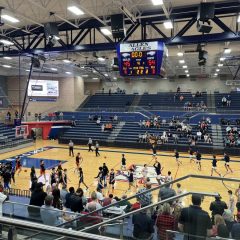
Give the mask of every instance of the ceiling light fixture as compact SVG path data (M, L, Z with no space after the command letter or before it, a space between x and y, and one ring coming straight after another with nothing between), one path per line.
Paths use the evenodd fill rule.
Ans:
M66 63L70 63L72 62L68 59L64 59L63 62Z
M69 75L72 73L70 72L66 71L68 72L64 72Z
M237 19L237 22L240 23L240 13Z
M88 75L82 75L82 77L88 77Z
M188 74L185 76L190 77L190 74Z
M98 78L96 77L91 78L94 80L98 80Z
M226 58L222 57L221 56L220 61L225 61Z
M172 29L173 28L173 24L171 20L168 20L163 23L163 24L166 29Z
M216 72L219 72L220 70L221 69L216 69Z
M180 65L181 64L184 64L185 62L185 60L179 60Z
M107 36L112 35L112 33L109 29L105 28L102 28L100 29L103 34Z
M109 76L106 72L104 75L104 76L108 77Z
M0 43L1 43L8 46L13 45L14 45L14 43L8 40L4 39L0 39Z
M218 67L222 67L224 65L222 64L218 64Z
M152 0L152 4L155 6L159 5L163 5L163 0Z
M21 22L19 20L11 16L7 15L2 15L1 17L6 20L13 23L16 23Z
M218 73L215 73L214 76L218 76Z
M187 70L185 70L185 73L189 73L189 71Z
M98 60L101 61L105 61L105 58L103 57L98 57Z
M184 64L183 69L186 69L187 67L187 65L185 65Z
M55 68L52 67L51 70L53 71L57 71L59 69Z
M76 15L79 15L77 16L82 15L85 13L82 11L82 10L75 6L69 6L67 9Z
M177 56L182 57L184 55L183 52L179 52L178 51Z
M116 78L118 77L113 77L114 80L118 79Z
M7 60L11 60L12 58L13 57L4 56L3 58Z
M11 66L9 65L2 65L2 67L7 68L11 68Z
M224 51L225 54L230 54L231 53L231 49L229 48L225 48Z

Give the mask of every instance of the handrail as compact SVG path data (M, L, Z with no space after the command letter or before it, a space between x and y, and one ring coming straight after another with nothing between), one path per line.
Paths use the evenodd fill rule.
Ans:
M162 200L156 203L154 203L131 212L123 214L123 215L116 217L101 223L93 225L94 226L87 227L79 231L82 232L83 232L97 228L103 225L108 224L115 221L120 220L127 217L145 210L147 210L154 207L164 203L166 202L170 202L176 200L180 198L186 197L186 196L195 194L212 197L217 197L218 193L197 192L192 191L188 192L186 192L173 197L167 198L169 199Z
M119 201L115 203L113 203L98 210L96 210L83 216L80 216L74 219L73 219L69 222L68 223L70 223L80 219L84 217L86 217L90 215L104 210L111 207L117 206L122 203L126 201L130 200L139 196L146 193L151 192L166 186L167 185L171 185L180 181L190 178L210 179L213 180L223 180L227 181L240 182L240 179L234 178L230 178L210 176L200 175L194 174L190 174L176 179L167 183L165 183L156 187L152 188L140 193L136 193L136 194L125 199ZM59 225L57 225L57 227L61 227L67 224L67 223L63 223Z
M87 233L83 233L81 232L68 229L60 229L56 227L43 225L43 224L28 222L20 220L5 218L7 217L0 217L0 223L4 225L9 225L25 229L28 228L31 230L40 231L44 232L45 234L49 233L54 235L63 237L79 239L84 240L115 240L115 238L105 237Z

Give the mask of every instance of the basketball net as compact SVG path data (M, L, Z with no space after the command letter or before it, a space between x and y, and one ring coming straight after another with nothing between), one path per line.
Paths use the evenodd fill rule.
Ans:
M15 137L18 138L23 137L24 139L28 139L27 138L29 134L29 132L28 125L19 125L21 126L16 126L15 131Z

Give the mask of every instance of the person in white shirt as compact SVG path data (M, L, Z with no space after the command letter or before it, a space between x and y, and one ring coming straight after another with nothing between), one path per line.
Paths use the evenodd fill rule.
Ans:
M97 195L95 191L93 193L92 191L91 198L92 201L88 203L87 203L85 208L90 212L94 211L93 210L93 209L98 210L102 208L101 204L98 202Z
M147 164L144 164L144 166L141 172L143 177L143 183L146 183L147 182L147 178L148 170Z
M106 125L102 124L101 129L102 132L104 132L105 128L105 126Z
M0 217L2 217L2 207L4 202L6 201L7 197L6 195L0 192Z
M74 157L74 153L73 148L74 150L74 144L72 140L70 140L69 145L69 156L72 157L70 156Z
M93 152L92 146L93 142L91 138L89 138L88 143L88 148L89 146L88 152L92 151Z

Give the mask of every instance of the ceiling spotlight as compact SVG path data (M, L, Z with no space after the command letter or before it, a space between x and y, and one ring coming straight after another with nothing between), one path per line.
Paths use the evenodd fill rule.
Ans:
M168 20L163 23L163 24L166 29L172 29L173 28L173 24L171 20Z
M98 60L101 61L105 61L105 58L103 57L98 57Z
M214 76L218 76L218 73L215 73Z
M4 39L0 39L0 43L1 43L8 46L13 45L14 45L14 43L8 40Z
M185 62L185 60L179 60L180 65L181 64L184 64Z
M238 23L240 23L240 13L237 20Z
M75 6L69 6L67 9L76 15L79 15L77 16L82 15L85 13L82 11L82 10Z
M7 68L11 68L11 66L9 65L2 65L2 67Z
M179 52L178 51L177 56L182 57L184 55L183 52Z
M98 80L98 78L96 77L91 78L94 80Z
M59 69L55 68L52 67L51 70L53 71L57 71Z
M79 68L83 69L86 67L82 66Z
M221 69L216 69L216 72L219 72L220 70Z
M105 28L102 28L100 29L103 34L107 36L112 35L112 33L109 29Z
M186 69L187 67L187 65L185 65L184 64L183 69Z
M4 56L3 58L7 60L11 60L12 58L13 57Z
M118 77L113 77L114 80L118 79L116 78Z
M222 64L218 64L218 67L222 67L224 65Z
M68 59L64 59L63 62L66 63L70 63L72 62Z
M72 73L70 72L66 71L68 72L64 72L69 75Z
M222 57L221 56L220 61L225 61L226 58Z
M88 75L82 75L82 77L88 77Z
M185 73L189 73L189 71L187 70L185 70Z
M94 68L92 72L95 73L97 72Z
M1 17L6 20L13 23L18 23L19 21L19 20L11 16L7 15L2 15Z
M24 70L27 72L30 72L30 70L28 69Z
M231 49L229 48L225 48L224 51L225 54L230 54L231 53Z
M106 72L104 75L104 76L108 77L109 76Z
M163 0L152 0L153 5L156 5L154 6L159 5L163 5Z
M190 77L190 74L188 74L185 76Z

